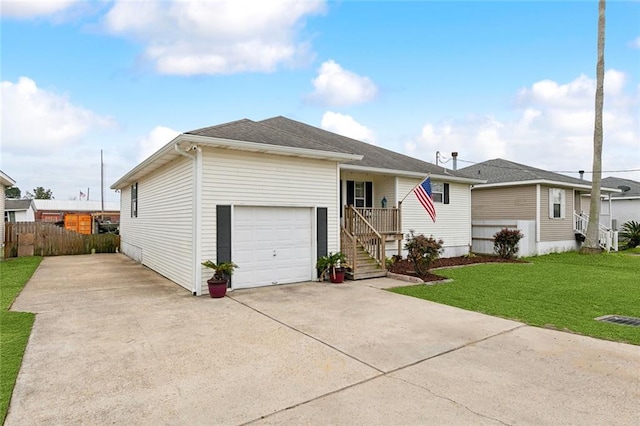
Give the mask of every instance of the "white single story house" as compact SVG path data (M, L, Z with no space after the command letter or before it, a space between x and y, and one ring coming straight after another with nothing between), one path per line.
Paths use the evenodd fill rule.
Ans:
M35 207L33 199L5 199L5 222L9 222L13 223L18 222L35 222Z
M209 258L215 262L232 261L239 265L231 281L231 289L308 281L317 278L316 259L330 252L343 251L347 256L355 279L386 275L385 257L396 253L404 247L403 237L411 230L444 239L444 256L459 256L469 252L471 241L471 185L484 182L423 161L282 117L275 117L257 122L245 119L183 133L127 173L110 187L121 192L121 251L199 296L213 272L200 264ZM410 191L428 175L431 179L437 215L435 224Z

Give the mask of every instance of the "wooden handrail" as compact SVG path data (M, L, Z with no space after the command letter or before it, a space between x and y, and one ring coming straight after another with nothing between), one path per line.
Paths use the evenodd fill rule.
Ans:
M385 239L367 220L357 209L352 206L348 206L345 210L345 232L353 236L363 247L366 252L384 269L386 269L386 258Z

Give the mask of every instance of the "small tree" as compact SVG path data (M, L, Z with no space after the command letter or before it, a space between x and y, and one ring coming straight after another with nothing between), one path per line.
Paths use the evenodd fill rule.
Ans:
M494 249L501 258L508 259L512 258L518 252L518 244L524 235L518 230L512 230L505 228L493 235L494 239Z
M628 221L622 225L620 234L619 234L625 243L627 249L636 248L634 247L640 246L640 222L634 221Z
M439 257L442 251L443 239L438 240L434 239L433 236L427 238L422 234L418 235L414 235L414 231L410 229L410 233L406 237L407 241L404 248L408 251L408 258L414 265L415 271L419 276L423 276L428 272L431 262Z
M21 190L17 187L13 186L5 189L5 197L8 199L20 199L21 197Z

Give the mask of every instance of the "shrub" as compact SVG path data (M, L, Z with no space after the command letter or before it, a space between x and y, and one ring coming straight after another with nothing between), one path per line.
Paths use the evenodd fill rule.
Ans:
M635 248L640 245L640 222L632 221L627 222L622 225L619 235L625 243L627 249Z
M505 228L494 235L494 249L501 258L508 259L512 258L518 252L518 244L524 235L518 230L512 230Z
M442 251L443 240L437 240L432 237L426 238L423 234L415 235L412 229L408 235L407 233L405 248L408 252L408 258L414 265L415 271L420 277L427 273L431 263L433 260L437 259Z

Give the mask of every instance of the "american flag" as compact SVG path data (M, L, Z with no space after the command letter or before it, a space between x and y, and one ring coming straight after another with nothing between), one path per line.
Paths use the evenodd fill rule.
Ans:
M79 192L80 198L81 199L86 197L86 194L81 191Z
M435 224L436 221L436 212L432 197L432 193L431 182L428 176L421 184L415 187L413 191L417 198L420 203L428 213Z

